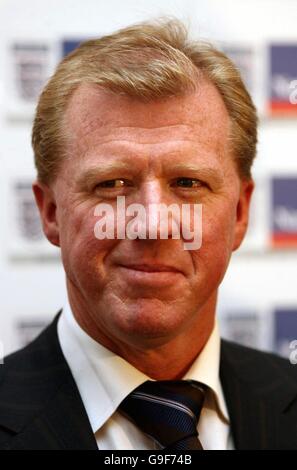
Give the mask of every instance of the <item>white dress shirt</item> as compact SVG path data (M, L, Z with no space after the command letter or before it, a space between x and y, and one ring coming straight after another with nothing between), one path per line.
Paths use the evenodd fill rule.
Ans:
M58 336L62 351L71 371L77 386L98 445L99 450L155 450L159 448L151 438L143 433L131 422L116 410L124 398L145 381L151 379L122 358L95 341L80 327L75 318L67 301L58 322ZM217 322L204 348L183 378L196 380L203 383L209 387L198 425L199 438L205 450L232 450L233 446L230 430L228 414L219 377L220 347L220 338Z

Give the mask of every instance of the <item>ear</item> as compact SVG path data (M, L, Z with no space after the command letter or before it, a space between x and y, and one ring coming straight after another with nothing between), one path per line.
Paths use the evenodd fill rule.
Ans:
M50 187L42 183L37 180L32 184L32 188L34 193L36 202L39 210L43 228L43 230L47 238L52 244L56 246L60 246L59 233L59 229L57 221L57 215L55 198L54 193Z
M250 204L251 198L254 188L254 184L253 180L249 179L250 180L241 180L240 194L237 206L236 216L235 233L233 245L233 251L239 248L243 240L247 230L248 225Z

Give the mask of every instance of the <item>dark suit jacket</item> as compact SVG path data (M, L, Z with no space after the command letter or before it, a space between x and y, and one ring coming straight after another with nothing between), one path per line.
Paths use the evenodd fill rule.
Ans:
M97 446L79 393L69 368L61 351L57 335L57 316L51 325L35 340L25 348L5 358L4 364L0 366L0 449L20 450L24 449L39 450L74 449L96 450ZM236 449L297 449L297 364L295 367L285 360L270 354L260 352L222 340L221 361L221 379L230 417L233 436Z

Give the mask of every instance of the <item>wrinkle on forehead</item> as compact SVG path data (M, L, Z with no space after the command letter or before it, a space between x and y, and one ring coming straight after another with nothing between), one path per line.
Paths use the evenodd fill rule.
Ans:
M73 95L70 101L64 117L66 131L68 154L73 158L76 154L80 159L90 153L96 154L97 149L109 146L117 145L120 141L131 142L131 145L155 146L159 144L170 145L176 143L194 144L202 149L210 148L221 156L226 153L230 123L230 119L220 94L211 83L204 81L197 93L180 97L174 97L145 103L129 97L115 94L93 85L81 85Z
M145 102L123 95L116 95L108 90L89 84L83 84L76 90L70 99L65 114L64 122L74 128L87 130L96 128L113 126L120 128L138 128L144 130L156 128L180 126L184 124L181 119L186 117L188 125L192 124L197 125L207 124L205 118L207 117L210 125L216 116L220 116L227 123L229 116L222 98L215 86L208 81L204 80L196 92L183 96L177 96ZM193 111L193 104L197 107Z
M103 126L93 122L85 123L83 128L78 129L79 133L81 132L83 139L93 138L102 144L107 144L113 142L131 142L136 141L141 144L157 144L168 140L168 138L174 136L176 141L189 140L193 135L194 130L193 126L181 124L159 126L156 128L148 128L132 126L120 126L116 127L113 125Z

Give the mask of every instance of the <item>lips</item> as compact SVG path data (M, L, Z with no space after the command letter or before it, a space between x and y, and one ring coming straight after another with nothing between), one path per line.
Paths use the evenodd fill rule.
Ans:
M177 272L175 273L181 272L181 271L171 266L158 264L130 264L128 265L122 265L124 268L133 270L137 271L153 273L156 272Z
M183 279L184 275L182 271L170 265L153 262L139 263L131 263L127 260L118 264L119 274L122 282L126 283L127 289L135 287L151 291L153 289L154 292L159 291L161 289L173 289L178 286L180 281Z

